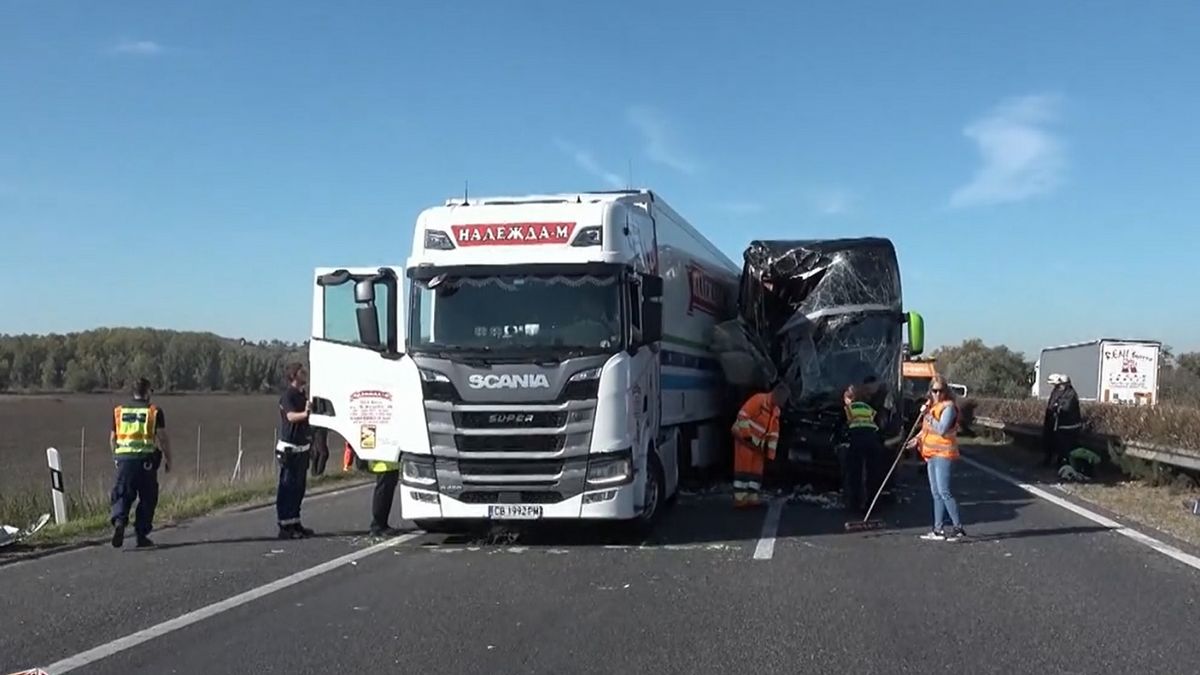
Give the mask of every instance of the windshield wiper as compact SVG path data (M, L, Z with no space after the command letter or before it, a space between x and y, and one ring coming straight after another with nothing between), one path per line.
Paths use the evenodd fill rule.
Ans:
M474 365L491 367L491 360L485 355L491 352L492 348L488 346L476 347L470 347L451 345L438 345L427 348L418 348L417 353L432 355L442 359L464 363L468 365Z

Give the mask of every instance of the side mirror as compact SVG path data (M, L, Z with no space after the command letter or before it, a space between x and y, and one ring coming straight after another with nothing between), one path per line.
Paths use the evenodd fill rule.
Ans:
M662 277L656 276L651 276L647 275L642 277L642 291L644 299L661 299L663 295L663 287L664 283Z
M924 351L924 324L922 315L916 312L908 312L906 317L907 329L908 355L915 356L922 354Z
M365 345L376 349L382 345L377 310L373 303L356 307L356 317L360 341ZM356 296L358 292L358 286L356 286Z
M367 304L375 302L375 296L374 281L369 279L356 282L354 289L355 302L361 304Z
M642 317L643 324L641 343L652 345L662 340L663 305L659 299L647 299L643 302Z

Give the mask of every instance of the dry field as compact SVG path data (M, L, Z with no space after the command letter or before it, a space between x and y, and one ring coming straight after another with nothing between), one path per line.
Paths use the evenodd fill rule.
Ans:
M108 444L112 408L126 399L115 395L0 395L0 488L0 495L50 489L45 449L57 447L62 457L66 490L72 494L105 494L111 485L112 461ZM237 459L240 429L243 454L242 471L259 473L272 468L274 443L278 419L277 396L268 395L189 394L156 396L154 402L163 408L176 462L170 475L162 477L166 487L177 481L206 482L231 478ZM330 447L340 447L340 441L331 438ZM341 458L330 461L335 468Z

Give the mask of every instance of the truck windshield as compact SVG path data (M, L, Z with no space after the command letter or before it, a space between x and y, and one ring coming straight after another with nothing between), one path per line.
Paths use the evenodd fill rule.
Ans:
M587 353L611 353L622 348L621 285L617 277L589 275L546 275L518 274L486 276L442 276L427 280L413 280L409 349L416 351L452 350L497 353L508 351L566 350Z
M903 380L903 394L909 398L922 398L928 395L931 379L926 377L905 377Z

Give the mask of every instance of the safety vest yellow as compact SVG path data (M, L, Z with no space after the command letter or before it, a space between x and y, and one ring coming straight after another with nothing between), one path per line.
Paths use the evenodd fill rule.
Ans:
M369 469L372 473L384 473L399 470L400 466L398 462L391 462L387 461L378 460L370 462Z
M158 408L154 404L143 406L118 406L114 408L114 427L116 435L116 455L133 456L150 454L156 451L155 437Z
M877 431L878 427L875 421L876 411L868 403L855 401L847 407L848 427L851 429L864 429Z

